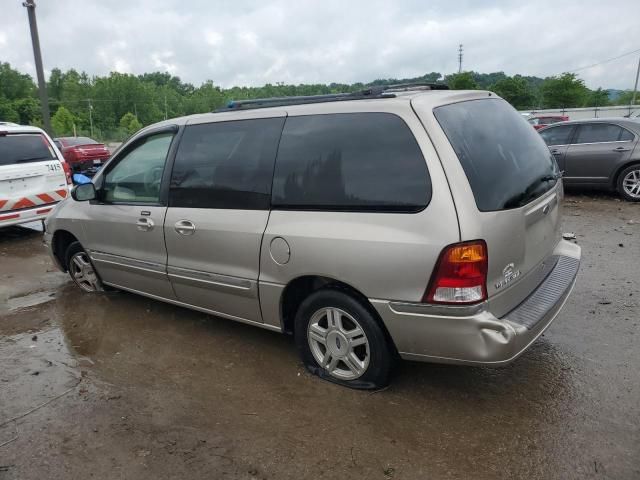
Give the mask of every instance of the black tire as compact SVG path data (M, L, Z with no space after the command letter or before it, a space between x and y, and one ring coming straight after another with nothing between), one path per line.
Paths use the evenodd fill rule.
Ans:
M624 183L625 177L631 173L635 171L639 179L640 177L640 164L636 164L628 166L618 174L616 189L622 198L628 201L635 202L640 202L640 192L635 196L632 195L625 190Z
M295 321L295 342L304 365L310 372L326 380L355 389L380 389L388 385L393 366L396 358L395 351L378 321L365 305L350 295L338 289L324 289L313 293L302 302L296 314ZM364 332L364 337L368 343L367 355L363 354L369 360L364 373L353 379L336 378L334 368L334 374L322 366L314 356L308 335L309 327L313 317L320 318L316 314L326 308L333 308L347 314L343 319L344 323L353 325L352 319L356 321L354 328L360 327ZM342 363L343 367L348 367L347 363ZM329 321L326 316L322 321ZM336 340L339 347L340 341ZM362 346L354 348L366 348Z
M88 255L83 248L79 241L75 241L68 246L65 255L65 266L73 282L82 290L88 293L91 292L100 292L104 291L104 286ZM71 263L74 256L79 254L84 254L86 261L90 266L96 281L95 284L95 289L90 290L81 284L74 275Z

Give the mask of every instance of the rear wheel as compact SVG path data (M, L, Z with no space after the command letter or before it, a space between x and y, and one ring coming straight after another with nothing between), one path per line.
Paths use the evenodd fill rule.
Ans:
M640 164L636 164L628 167L623 170L618 177L617 190L622 197L626 200L636 202L640 201Z
M85 252L80 243L76 241L70 244L65 255L67 269L71 278L77 286L86 292L96 292L104 290L102 283L90 260L89 255Z
M339 290L326 289L314 293L302 302L297 313L295 323L295 339L301 358L308 370L324 379L353 388L368 389L382 388L388 384L394 358L393 350L377 320L361 302Z

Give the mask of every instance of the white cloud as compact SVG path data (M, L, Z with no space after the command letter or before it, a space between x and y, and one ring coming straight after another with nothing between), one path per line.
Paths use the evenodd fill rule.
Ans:
M266 82L343 82L368 81L383 77L411 77L434 71L445 74L457 71L457 46L464 43L464 68L484 72L502 71L542 77L571 70L640 48L636 18L640 18L640 1L624 0L608 4L593 0L538 0L529 3L516 0L475 1L471 0L408 0L393 2L378 0L310 0L301 2L244 0L136 0L59 0L38 3L37 11L45 68L80 69L92 75L103 75L112 70L136 73L164 70L196 85L208 79L223 86L238 84L260 85ZM18 1L3 4L0 22L0 58L33 75L32 56L26 12ZM639 55L632 55L579 73L590 87L631 88Z

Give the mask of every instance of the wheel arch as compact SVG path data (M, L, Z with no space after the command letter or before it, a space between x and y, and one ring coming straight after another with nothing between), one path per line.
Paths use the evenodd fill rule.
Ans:
M618 166L613 176L612 187L615 190L617 190L618 184L619 179L622 172L627 168L634 165L640 165L640 157L635 159L631 159L622 165Z
M78 241L77 237L70 232L62 229L54 232L52 239L52 251L59 264L65 272L68 270L66 263L65 255L68 248L71 243Z
M318 290L329 289L339 290L351 296L360 302L371 314L381 328L387 340L397 354L397 349L393 340L381 317L365 295L361 293L358 289L346 283L327 276L317 275L304 275L291 280L286 286L281 295L280 302L280 315L283 332L287 334L293 334L296 314L301 303L310 295Z

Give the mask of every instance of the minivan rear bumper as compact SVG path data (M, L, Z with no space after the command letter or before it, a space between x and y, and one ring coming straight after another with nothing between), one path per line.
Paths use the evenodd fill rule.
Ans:
M453 307L371 300L386 326L402 358L412 360L429 362L497 366L508 364L525 351L549 326L556 317L572 291L580 264L581 248L575 244L562 240L554 251L556 265L536 289L517 307L501 318L496 318L483 304L470 307Z

